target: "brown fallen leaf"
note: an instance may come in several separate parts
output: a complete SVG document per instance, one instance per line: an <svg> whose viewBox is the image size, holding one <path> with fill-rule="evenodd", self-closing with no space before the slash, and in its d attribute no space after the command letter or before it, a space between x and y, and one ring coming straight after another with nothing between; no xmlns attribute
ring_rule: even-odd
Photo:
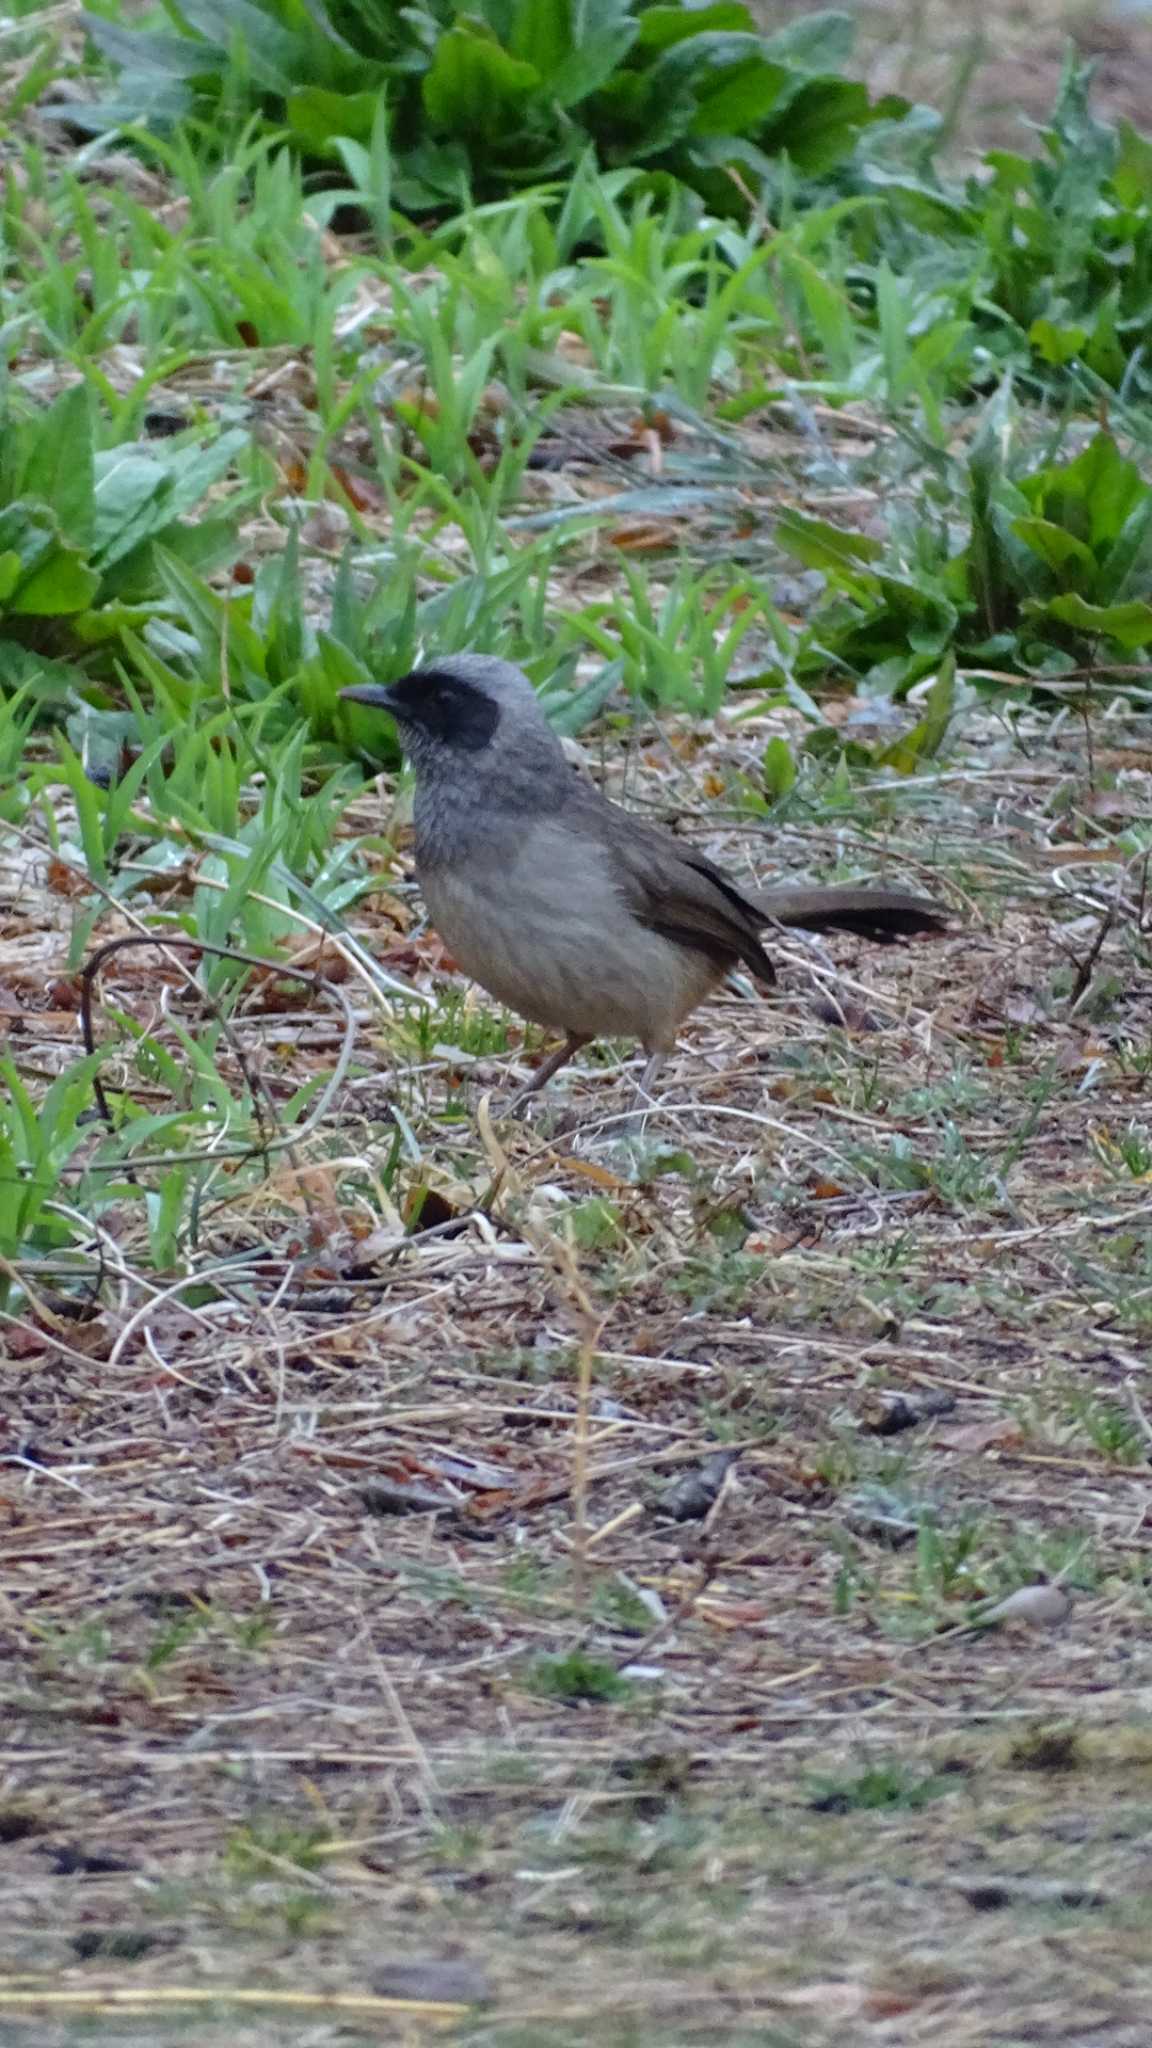
<svg viewBox="0 0 1152 2048"><path fill-rule="evenodd" d="M679 526L670 522L649 521L623 525L607 533L606 538L609 544L623 551L637 553L665 552L675 546L680 530Z"/></svg>
<svg viewBox="0 0 1152 2048"><path fill-rule="evenodd" d="M596 1186L616 1192L633 1193L633 1184L599 1163L564 1154L558 1156L557 1163L566 1170Z"/></svg>
<svg viewBox="0 0 1152 2048"><path fill-rule="evenodd" d="M1018 1424L1007 1418L1002 1417L987 1421L949 1426L938 1431L933 1439L937 1446L953 1450L977 1452L1016 1445L1022 1440L1022 1433Z"/></svg>
<svg viewBox="0 0 1152 2048"><path fill-rule="evenodd" d="M698 1605L698 1613L702 1622L721 1631L733 1631L760 1624L768 1620L775 1610L768 1604L752 1600L704 1599Z"/></svg>

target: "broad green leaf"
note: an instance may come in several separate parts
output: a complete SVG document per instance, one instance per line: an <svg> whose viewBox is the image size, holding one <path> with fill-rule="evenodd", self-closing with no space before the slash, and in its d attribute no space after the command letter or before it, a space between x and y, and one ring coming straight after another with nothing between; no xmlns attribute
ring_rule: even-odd
<svg viewBox="0 0 1152 2048"><path fill-rule="evenodd" d="M1152 489L1130 514L1115 542L1100 557L1095 593L1097 600L1115 602L1152 586Z"/></svg>
<svg viewBox="0 0 1152 2048"><path fill-rule="evenodd" d="M1103 382L1115 388L1123 387L1130 363L1139 368L1140 358L1139 350L1133 357L1131 341L1131 323L1126 323L1128 333L1122 337L1119 330L1120 310L1120 292L1116 287L1099 307L1083 351L1083 360L1086 368ZM1144 316L1142 311L1141 330L1144 326Z"/></svg>
<svg viewBox="0 0 1152 2048"><path fill-rule="evenodd" d="M371 674L364 661L352 650L329 634L320 631L317 636L320 668L333 694L345 687L372 680Z"/></svg>
<svg viewBox="0 0 1152 2048"><path fill-rule="evenodd" d="M463 141L448 140L438 142L428 138L406 153L398 160L394 182L394 197L398 207L414 212L448 203L462 209L469 203L470 177L469 158Z"/></svg>
<svg viewBox="0 0 1152 2048"><path fill-rule="evenodd" d="M987 636L998 632L1015 617L1015 607L1002 508L1004 463L1016 416L1010 383L1005 380L984 410L969 456L969 490L971 530L966 556L970 592L980 630Z"/></svg>
<svg viewBox="0 0 1152 2048"><path fill-rule="evenodd" d="M180 0L180 15L224 55L230 52L237 36L242 40L245 59L254 80L265 89L287 95L298 79L316 77L318 66L322 66L326 37L314 29L307 37L282 28L271 12L250 0Z"/></svg>
<svg viewBox="0 0 1152 2048"><path fill-rule="evenodd" d="M869 185L884 196L902 218L934 235L953 237L977 237L984 216L978 207L964 204L954 196L917 181L902 173L888 174L881 167L869 167Z"/></svg>
<svg viewBox="0 0 1152 2048"><path fill-rule="evenodd" d="M510 139L510 125L541 87L540 75L533 65L514 58L493 39L460 22L440 38L433 63L423 83L423 102L429 118L439 127L455 134L496 143Z"/></svg>
<svg viewBox="0 0 1152 2048"><path fill-rule="evenodd" d="M167 502L171 487L168 471L154 455L141 453L130 443L99 457L96 464L96 516L92 547L96 558L112 563L168 519Z"/></svg>
<svg viewBox="0 0 1152 2048"><path fill-rule="evenodd" d="M773 800L780 800L795 784L797 772L795 762L789 745L781 736L775 736L767 742L762 758L762 767L766 790Z"/></svg>
<svg viewBox="0 0 1152 2048"><path fill-rule="evenodd" d="M1087 602L1076 593L1051 599L1042 609L1047 615L1086 633L1101 635L1114 641L1126 651L1136 650L1152 642L1152 603L1136 600L1110 605L1096 605Z"/></svg>
<svg viewBox="0 0 1152 2048"><path fill-rule="evenodd" d="M152 71L173 79L190 79L202 74L211 67L215 54L211 45L198 38L145 29L133 29L90 12L81 16L84 28L98 50L124 74Z"/></svg>
<svg viewBox="0 0 1152 2048"><path fill-rule="evenodd" d="M92 540L95 516L91 403L87 387L80 383L61 393L40 417L36 436L25 466L22 495L30 499L42 499L50 507L66 540L82 546Z"/></svg>
<svg viewBox="0 0 1152 2048"><path fill-rule="evenodd" d="M70 664L37 654L17 642L0 638L0 696L11 698L18 692L26 690L32 702L53 701L67 699L85 682L82 672Z"/></svg>
<svg viewBox="0 0 1152 2048"><path fill-rule="evenodd" d="M580 733L600 712L617 691L624 672L625 660L621 657L606 664L598 675L578 689L563 696L554 693L550 684L547 696L542 698L543 706L554 729L563 736L573 737Z"/></svg>
<svg viewBox="0 0 1152 2048"><path fill-rule="evenodd" d="M879 592L891 621L914 652L933 655L942 652L949 642L957 624L957 610L946 598L905 577L883 575L876 578Z"/></svg>
<svg viewBox="0 0 1152 2048"><path fill-rule="evenodd" d="M573 35L569 0L515 0L507 33L501 36L512 56L532 66L549 86L560 68L573 52Z"/></svg>
<svg viewBox="0 0 1152 2048"><path fill-rule="evenodd" d="M757 130L781 103L792 83L790 74L784 67L767 62L759 53L712 74L699 88L699 105L691 124L692 135L737 135Z"/></svg>
<svg viewBox="0 0 1152 2048"><path fill-rule="evenodd" d="M831 169L851 151L861 127L878 116L881 110L871 102L866 87L854 81L823 76L802 85L760 140L765 147L785 150L800 170L814 176Z"/></svg>
<svg viewBox="0 0 1152 2048"><path fill-rule="evenodd" d="M671 80L662 85L651 73L623 69L608 80L594 101L596 132L603 155L610 162L623 165L650 159L673 146L687 133L698 105L689 80L683 79L674 88Z"/></svg>
<svg viewBox="0 0 1152 2048"><path fill-rule="evenodd" d="M687 88L698 102L706 99L736 67L763 61L763 39L755 33L722 32L696 33L680 40L661 52L645 74L654 99L680 95ZM785 80L789 73L781 68Z"/></svg>
<svg viewBox="0 0 1152 2048"><path fill-rule="evenodd" d="M301 533L294 523L288 530L285 545L276 555L266 558L257 570L252 592L251 622L254 630L263 636L269 647L269 674L278 679L294 672L305 657L307 639L303 607L299 558Z"/></svg>
<svg viewBox="0 0 1152 2048"><path fill-rule="evenodd" d="M925 759L933 758L940 750L946 737L955 706L956 659L950 652L941 662L937 673L924 699L924 714L913 729L878 755L878 763L895 768L900 773L913 773Z"/></svg>
<svg viewBox="0 0 1152 2048"><path fill-rule="evenodd" d="M6 550L0 557L0 604L4 603L18 584L22 570L21 558L15 550Z"/></svg>
<svg viewBox="0 0 1152 2048"><path fill-rule="evenodd" d="M1040 556L1053 571L1064 572L1073 567L1077 573L1075 580L1090 585L1096 574L1096 563L1091 550L1071 533L1047 520L1033 517L1023 517L1011 521L1012 531Z"/></svg>
<svg viewBox="0 0 1152 2048"><path fill-rule="evenodd" d="M169 517L182 515L196 508L209 489L224 477L251 445L251 435L243 428L237 427L225 431L205 444L173 448L161 459L170 479L170 489L166 502Z"/></svg>
<svg viewBox="0 0 1152 2048"><path fill-rule="evenodd" d="M122 74L119 82L122 96L115 95L96 101L68 101L42 107L39 112L45 120L67 121L69 127L94 135L106 135L117 129L151 125L161 128L174 124L189 112L193 103L192 88L184 82L154 73Z"/></svg>
<svg viewBox="0 0 1152 2048"><path fill-rule="evenodd" d="M779 515L775 527L775 536L779 545L808 567L822 570L838 581L842 575L856 587L868 564L881 560L885 552L883 543L873 537L843 529L830 522L790 509Z"/></svg>
<svg viewBox="0 0 1152 2048"><path fill-rule="evenodd" d="M146 542L160 536L178 516L196 509L209 489L224 476L249 445L248 433L237 427L204 446L189 446L143 453L130 444L96 458L96 523L94 553L105 571L123 562Z"/></svg>
<svg viewBox="0 0 1152 2048"><path fill-rule="evenodd" d="M1117 538L1130 514L1144 498L1148 490L1135 464L1121 454L1112 435L1100 430L1082 452L1066 464L1055 465L1021 481L1020 488L1039 515L1084 539L1095 554Z"/></svg>
<svg viewBox="0 0 1152 2048"><path fill-rule="evenodd" d="M1081 356L1089 332L1084 326L1064 324L1056 325L1052 319L1041 316L1033 321L1028 331L1029 341L1044 361L1056 366L1062 366Z"/></svg>
<svg viewBox="0 0 1152 2048"><path fill-rule="evenodd" d="M1124 118L1117 123L1119 153L1112 175L1113 186L1122 205L1146 210L1152 207L1152 142Z"/></svg>
<svg viewBox="0 0 1152 2048"><path fill-rule="evenodd" d="M381 93L374 91L343 93L309 84L289 94L286 105L289 130L308 151L332 155L336 137L367 144L371 137Z"/></svg>
<svg viewBox="0 0 1152 2048"><path fill-rule="evenodd" d="M795 248L784 248L779 258L781 274L801 293L808 315L828 363L828 369L833 376L847 376L852 368L855 349L855 332L851 309L845 291L826 277L823 265L798 254Z"/></svg>
<svg viewBox="0 0 1152 2048"><path fill-rule="evenodd" d="M247 667L255 679L264 679L264 647L260 636L253 631L241 602L231 602L222 598L175 555L170 553L156 542L157 564L165 586L182 611L184 622L200 643L202 658L214 666L223 660Z"/></svg>
<svg viewBox="0 0 1152 2048"><path fill-rule="evenodd" d="M87 566L83 552L59 542L56 547L17 587L8 600L7 609L16 615L41 617L64 616L83 611L91 604L99 589L100 581L98 573Z"/></svg>
<svg viewBox="0 0 1152 2048"><path fill-rule="evenodd" d="M633 11L632 0L566 0L570 19L568 55L549 72L529 50L513 45L514 53L532 61L541 73L547 97L563 108L576 106L600 89L620 67L637 40L641 25ZM535 12L538 0L521 0L523 13Z"/></svg>
<svg viewBox="0 0 1152 2048"><path fill-rule="evenodd" d="M714 0L714 4L698 6L689 10L682 5L654 5L644 8L639 19L639 46L641 50L660 51L695 35L719 32L756 33L756 23L742 0Z"/></svg>
<svg viewBox="0 0 1152 2048"><path fill-rule="evenodd" d="M160 547L192 569L203 571L215 568L235 554L237 546L236 521L231 517L164 523L156 534L137 544L103 571L101 587L102 617L106 610L110 618L117 612L126 609L137 618L162 585L155 550ZM77 620L75 630L82 635L84 622Z"/></svg>
<svg viewBox="0 0 1152 2048"><path fill-rule="evenodd" d="M803 15L766 38L765 48L774 61L811 73L841 71L848 62L854 49L856 30L853 16L841 11L830 10Z"/></svg>
<svg viewBox="0 0 1152 2048"><path fill-rule="evenodd" d="M42 504L33 504L21 499L0 508L0 555L15 554L19 560L21 576L27 576L36 564L60 543L59 529L50 508Z"/></svg>

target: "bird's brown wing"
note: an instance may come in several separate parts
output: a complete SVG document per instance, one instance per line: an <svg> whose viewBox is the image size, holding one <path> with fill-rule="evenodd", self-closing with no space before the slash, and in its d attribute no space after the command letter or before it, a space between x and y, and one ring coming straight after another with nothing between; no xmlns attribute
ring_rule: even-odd
<svg viewBox="0 0 1152 2048"><path fill-rule="evenodd" d="M598 841L607 852L620 894L640 924L679 944L707 955L723 973L741 959L759 978L773 983L776 973L758 935L767 918L714 863L662 827L640 819L611 803L590 785L578 781L564 809L564 822Z"/></svg>
<svg viewBox="0 0 1152 2048"><path fill-rule="evenodd" d="M878 943L918 933L940 933L948 921L942 907L906 889L864 885L780 886L766 890L740 889L716 864L663 827L640 818L610 802L594 786L574 777L572 791L564 806L564 821L604 845L609 851L620 891L639 922L675 941L704 953L725 970L741 958L761 979L775 981L775 971L758 935L768 923L819 931L842 930Z"/></svg>

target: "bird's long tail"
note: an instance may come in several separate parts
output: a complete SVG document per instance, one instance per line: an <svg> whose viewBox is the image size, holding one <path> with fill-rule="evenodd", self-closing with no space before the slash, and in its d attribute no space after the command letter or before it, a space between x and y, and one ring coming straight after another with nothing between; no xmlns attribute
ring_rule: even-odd
<svg viewBox="0 0 1152 2048"><path fill-rule="evenodd" d="M906 890L849 885L825 887L780 887L749 894L746 900L760 912L766 925L773 923L815 931L844 930L883 944L898 936L944 931L948 921L946 910L929 900Z"/></svg>

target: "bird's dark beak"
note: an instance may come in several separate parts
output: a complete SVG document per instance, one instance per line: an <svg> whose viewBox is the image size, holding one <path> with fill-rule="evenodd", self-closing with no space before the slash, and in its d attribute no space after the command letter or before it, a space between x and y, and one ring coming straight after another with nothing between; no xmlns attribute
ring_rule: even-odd
<svg viewBox="0 0 1152 2048"><path fill-rule="evenodd" d="M341 699L394 713L396 708L391 690L385 686L369 684L352 686L342 689L339 693Z"/></svg>

